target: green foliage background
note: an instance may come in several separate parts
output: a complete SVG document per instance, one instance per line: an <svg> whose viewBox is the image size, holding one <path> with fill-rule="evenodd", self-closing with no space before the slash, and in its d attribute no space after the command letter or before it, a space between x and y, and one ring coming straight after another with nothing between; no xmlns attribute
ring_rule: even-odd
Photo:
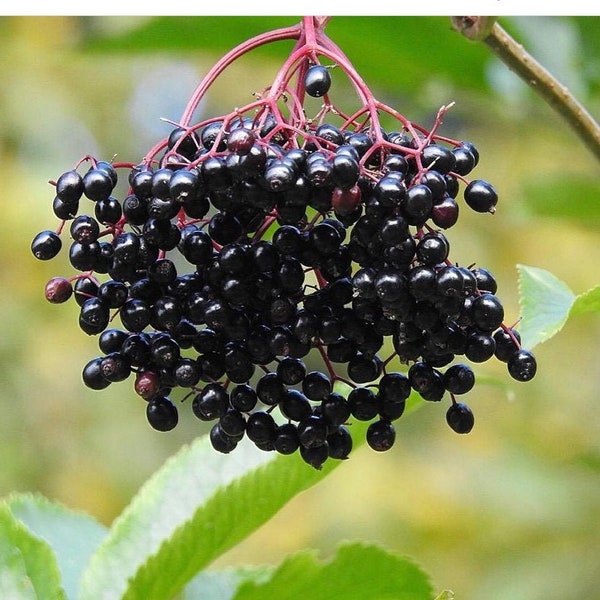
<svg viewBox="0 0 600 600"><path fill-rule="evenodd" d="M75 305L51 306L41 295L46 279L71 272L64 256L48 264L35 262L28 249L32 236L53 224L51 181L86 154L135 162L170 129L160 118L178 119L193 88L216 59L242 40L267 29L295 24L301 17L161 17L13 17L0 19L0 165L2 176L0 235L1 244L0 429L0 497L15 491L36 491L110 524L145 480L179 448L207 430L184 410L179 428L167 435L152 431L145 421L143 401L136 397L129 381L96 393L82 387L81 367L98 352L95 341L78 331ZM293 499L274 519L220 559L216 566L278 564L284 555L312 547L327 558L341 541L359 539L380 544L417 559L432 576L436 589L453 588L458 599L549 600L597 598L600 530L600 421L598 414L600 323L597 316L581 315L570 320L559 335L535 348L539 366L538 377L529 384L514 383L499 364L477 365L480 382L468 396L478 422L469 436L456 436L444 423L444 407L427 404L399 422L397 445L383 456L363 447L322 482ZM600 181L598 164L554 112L480 45L466 41L451 29L449 17L334 17L326 29L379 97L414 121L430 126L439 106L455 101L442 129L450 137L474 141L482 156L476 173L496 186L501 197L495 216L462 212L460 222L448 232L453 261L483 265L496 274L508 321L519 319L517 262L549 270L578 294L597 284L600 231ZM600 115L600 17L504 17L500 22L584 102L592 114ZM206 117L228 112L269 83L291 46L283 42L255 52L229 69L201 108Z"/></svg>

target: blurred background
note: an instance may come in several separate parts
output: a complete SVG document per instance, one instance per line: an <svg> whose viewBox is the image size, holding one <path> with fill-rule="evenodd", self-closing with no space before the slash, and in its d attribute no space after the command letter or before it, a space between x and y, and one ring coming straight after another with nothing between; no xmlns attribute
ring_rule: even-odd
<svg viewBox="0 0 600 600"><path fill-rule="evenodd" d="M82 386L82 365L99 354L96 340L78 330L76 304L50 305L43 298L44 283L54 275L72 275L65 253L44 264L33 259L29 247L36 232L58 225L52 211L53 189L48 183L89 153L101 159L139 162L149 148L171 130L163 119L178 120L196 84L219 57L246 38L269 29L296 24L301 17L0 17L0 161L2 193L0 204L1 335L0 340L0 495L34 490L109 525L148 477L182 446L205 431L190 412L170 434L158 433L147 426L144 402L134 394L130 380L96 393ZM600 318L592 315L573 318L557 336L535 348L539 367L536 379L524 385L510 379L503 365L493 361L475 367L480 381L466 399L476 414L476 426L468 436L457 436L446 426L443 406L428 404L399 422L396 446L384 455L362 447L320 484L297 497L271 521L220 560L217 566L279 562L285 554L310 546L328 556L342 539L363 539L412 557L432 576L435 590L454 589L457 599L550 600L600 599L600 421L597 398L600 387ZM454 33L448 17L333 17L326 32L341 47L378 98L428 128L440 106L454 102L440 133L475 143L481 155L476 177L490 180L499 192L498 210L492 217L463 210L458 224L448 232L454 262L484 266L496 275L508 322L519 320L517 263L548 269L578 294L600 283L600 164L561 119L485 48ZM600 17L504 17L499 21L600 118ZM268 85L293 45L281 41L239 60L226 72L199 108L204 118L225 114L251 100L251 93ZM333 96L353 93L346 83L334 79Z"/></svg>

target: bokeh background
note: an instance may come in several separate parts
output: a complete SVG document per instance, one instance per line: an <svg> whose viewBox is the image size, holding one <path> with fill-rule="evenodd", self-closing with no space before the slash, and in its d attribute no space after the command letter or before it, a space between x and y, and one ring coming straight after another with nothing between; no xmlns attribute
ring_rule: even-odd
<svg viewBox="0 0 600 600"><path fill-rule="evenodd" d="M143 402L133 392L130 380L96 393L83 387L80 368L98 353L95 339L78 330L76 304L52 306L43 299L43 286L51 276L73 274L64 254L49 263L35 262L28 247L34 234L57 223L51 209L53 190L49 183L85 155L135 162L171 128L163 119L178 120L193 89L213 63L234 45L259 32L296 23L301 17L26 17L0 17L0 321L0 495L32 490L110 524L144 482L173 452L205 431L190 412L170 434L157 433L146 424ZM413 557L431 574L436 590L453 589L460 600L578 600L600 598L600 423L598 403L600 384L600 320L596 314L572 319L557 336L535 348L539 369L537 379L525 385L512 381L500 363L476 365L480 381L467 400L476 414L476 426L469 436L457 436L445 425L444 407L428 404L398 423L397 443L384 455L363 447L318 485L297 497L266 525L220 559L217 565L278 563L284 555L309 546L328 556L342 539L364 539ZM453 261L488 267L496 276L508 321L519 319L517 262L550 270L578 294L600 283L600 171L598 162L556 114L485 48L454 33L448 17L336 17L331 20L326 31L342 48L377 96L420 125L431 125L439 106L455 101L441 131L449 137L473 141L481 151L477 175L494 183L501 198L495 216L462 211L458 225L448 231ZM585 103L591 113L600 118L600 17L501 17L500 22ZM267 86L292 46L282 41L239 60L223 76L200 107L205 117L220 115L250 101L252 92ZM334 79L332 94L352 94L347 84Z"/></svg>

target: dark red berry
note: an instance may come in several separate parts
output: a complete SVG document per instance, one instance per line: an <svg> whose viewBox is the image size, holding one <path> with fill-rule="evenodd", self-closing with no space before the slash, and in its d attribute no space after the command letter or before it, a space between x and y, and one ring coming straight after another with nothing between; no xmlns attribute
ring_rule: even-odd
<svg viewBox="0 0 600 600"><path fill-rule="evenodd" d="M71 282L67 279L63 277L54 277L48 281L45 287L45 298L51 303L58 304L66 302L73 294L73 288Z"/></svg>

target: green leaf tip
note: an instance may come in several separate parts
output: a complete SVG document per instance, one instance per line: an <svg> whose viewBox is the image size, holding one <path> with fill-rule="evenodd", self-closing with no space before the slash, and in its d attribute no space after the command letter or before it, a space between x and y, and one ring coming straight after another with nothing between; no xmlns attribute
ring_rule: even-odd
<svg viewBox="0 0 600 600"><path fill-rule="evenodd" d="M540 268L518 264L517 268L519 273L519 299L522 320L519 329L523 345L529 349L540 343L548 340L561 330L568 318L569 312L574 302L576 297L569 287L550 272Z"/></svg>
<svg viewBox="0 0 600 600"><path fill-rule="evenodd" d="M260 582L247 581L241 585L233 600L261 600L265 598L276 598L280 600L294 600L298 598L311 598L311 600L328 600L332 598L343 598L347 600L433 600L433 591L427 574L409 558L399 556L379 546L362 542L345 542L339 546L336 554L328 560L319 560L316 552L311 550L303 551L288 557L273 571L269 580Z"/></svg>
<svg viewBox="0 0 600 600"><path fill-rule="evenodd" d="M319 471L304 463L298 455L284 456L260 450L248 440L243 440L232 454L224 455L213 450L208 437L204 436L189 446L184 447L148 480L114 524L109 534L93 557L83 577L79 600L171 599L202 569L266 522L295 495L317 483L342 461L332 461Z"/></svg>
<svg viewBox="0 0 600 600"><path fill-rule="evenodd" d="M582 294L576 295L567 284L548 271L540 268L518 264L519 282L519 299L522 320L519 327L523 345L529 349L551 338L561 330L570 316L593 312L600 313L600 285Z"/></svg>
<svg viewBox="0 0 600 600"><path fill-rule="evenodd" d="M24 493L10 495L6 500L6 505L15 519L30 533L46 543L53 553L60 573L62 584L67 598L76 599L80 579L87 562L108 531L105 527L88 515L68 508L39 494Z"/></svg>
<svg viewBox="0 0 600 600"><path fill-rule="evenodd" d="M61 579L55 556L49 545L39 537L35 535L13 514L7 501L3 500L0 506L0 597L12 600L66 600L67 597L61 584Z"/></svg>

